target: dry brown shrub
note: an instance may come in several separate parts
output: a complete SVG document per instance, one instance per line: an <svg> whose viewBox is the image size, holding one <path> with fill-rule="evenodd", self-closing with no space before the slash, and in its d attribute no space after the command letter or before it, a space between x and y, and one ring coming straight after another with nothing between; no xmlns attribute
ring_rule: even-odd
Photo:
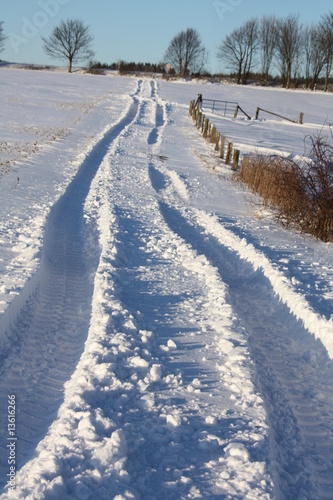
<svg viewBox="0 0 333 500"><path fill-rule="evenodd" d="M333 145L325 138L316 136L311 138L311 147L307 160L297 162L281 156L273 156L256 154L250 157L242 165L239 175L239 179L247 184L253 192L261 197L265 205L276 209L277 217L280 222L287 226L291 225L324 241L333 241Z"/></svg>

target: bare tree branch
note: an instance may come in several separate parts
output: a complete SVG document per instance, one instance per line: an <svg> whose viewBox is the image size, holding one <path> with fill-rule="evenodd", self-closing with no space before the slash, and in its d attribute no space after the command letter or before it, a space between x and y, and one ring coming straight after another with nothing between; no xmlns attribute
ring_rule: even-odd
<svg viewBox="0 0 333 500"><path fill-rule="evenodd" d="M326 48L326 41L322 32L320 26L315 25L305 28L304 35L304 47L305 69L306 88L314 89L319 77L323 71L325 66Z"/></svg>
<svg viewBox="0 0 333 500"><path fill-rule="evenodd" d="M327 91L328 85L328 80L332 69L333 61L333 11L322 17L322 20L320 24L320 30L322 34L323 39L325 42L325 66L326 70L325 79L325 91Z"/></svg>
<svg viewBox="0 0 333 500"><path fill-rule="evenodd" d="M261 66L262 84L266 85L268 78L273 59L276 51L278 31L277 28L277 20L275 16L265 17L265 16L261 19L260 30L261 62Z"/></svg>
<svg viewBox="0 0 333 500"><path fill-rule="evenodd" d="M242 26L236 29L222 41L218 48L217 58L225 63L227 67L237 73L237 84L241 83L246 84L248 78L252 67L254 63L254 59L259 45L258 21L255 19L251 19Z"/></svg>
<svg viewBox="0 0 333 500"><path fill-rule="evenodd" d="M89 33L89 28L83 25L82 21L75 19L68 19L67 21L63 21L57 26L53 30L49 38L42 37L44 44L43 48L46 54L51 57L57 59L67 59L69 64L68 71L72 72L72 64L77 61L87 60L93 57L94 53L91 47L93 38Z"/></svg>
<svg viewBox="0 0 333 500"><path fill-rule="evenodd" d="M277 41L277 58L282 78L283 84L288 88L290 88L293 73L296 78L299 68L301 59L303 44L303 30L302 26L299 22L298 16L294 15L289 15L287 18L279 21L278 26L279 35Z"/></svg>
<svg viewBox="0 0 333 500"><path fill-rule="evenodd" d="M189 28L185 31L182 31L173 38L170 43L164 57L165 62L169 63L177 73L183 76L189 74L190 72L194 73L198 73L202 71L207 59L207 53L205 48L202 43L199 33L195 29Z"/></svg>

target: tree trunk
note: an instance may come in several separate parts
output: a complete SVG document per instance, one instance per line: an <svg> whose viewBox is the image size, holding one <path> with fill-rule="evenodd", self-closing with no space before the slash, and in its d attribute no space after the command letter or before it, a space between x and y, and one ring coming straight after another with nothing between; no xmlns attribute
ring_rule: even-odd
<svg viewBox="0 0 333 500"><path fill-rule="evenodd" d="M327 68L325 78L325 82L324 91L326 92L328 88L328 83L329 73Z"/></svg>
<svg viewBox="0 0 333 500"><path fill-rule="evenodd" d="M239 61L238 68L237 83L238 84L240 84L241 80L242 72L242 63L243 62Z"/></svg>

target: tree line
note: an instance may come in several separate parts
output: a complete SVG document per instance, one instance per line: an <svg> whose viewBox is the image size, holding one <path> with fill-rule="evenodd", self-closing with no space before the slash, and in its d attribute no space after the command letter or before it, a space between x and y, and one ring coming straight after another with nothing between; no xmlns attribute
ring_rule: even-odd
<svg viewBox="0 0 333 500"><path fill-rule="evenodd" d="M314 89L321 75L325 78L324 90L327 90L328 82L332 68L333 60L333 11L321 17L319 23L308 26L302 26L297 15L290 15L282 20L274 16L264 17L260 20L253 18L246 22L223 39L218 48L217 55L218 59L225 64L227 68L236 73L237 83L246 84L252 70L259 65L262 85L267 84L270 72L274 68L278 70L283 86L289 88L301 78L305 79L306 88Z"/></svg>
<svg viewBox="0 0 333 500"><path fill-rule="evenodd" d="M105 63L101 63L97 61L89 61L89 73L101 73L105 69L115 71L119 71L119 74L123 75L129 73L141 72L150 73L165 73L165 67L164 63L160 63L138 62L130 61L132 62L128 62L122 60L109 64Z"/></svg>
<svg viewBox="0 0 333 500"><path fill-rule="evenodd" d="M324 77L324 89L327 90L333 63L333 11L321 17L319 23L308 26L302 26L297 15L291 15L282 19L272 16L265 16L260 19L253 18L236 28L222 40L217 49L217 58L231 73L235 75L237 84L246 84L255 70L258 74L262 85L266 85L273 70L279 73L282 85L287 88L297 84L300 79L304 79L306 88L314 89L320 77ZM165 54L165 60L170 62L176 73L183 76L204 71L207 58L207 53L197 30L188 29L173 37Z"/></svg>
<svg viewBox="0 0 333 500"><path fill-rule="evenodd" d="M333 64L333 11L321 17L319 22L310 26L302 26L297 15L290 15L284 19L273 16L250 19L223 38L217 49L217 58L236 78L237 84L246 84L255 70L259 73L262 86L267 84L272 71L278 71L283 86L289 88L303 78L307 88L314 89L320 78L324 77L324 89L327 90ZM197 30L189 27L173 37L164 55L163 62L158 64L142 63L128 63L121 61L109 66L123 73L133 71L166 72L183 76L207 73L208 53ZM83 22L77 19L69 19L54 27L49 37L42 37L44 53L55 59L64 59L68 61L68 71L71 72L73 63L85 60L91 60L94 55L92 47L93 37ZM3 28L3 22L0 21L0 52L4 49L6 37ZM91 63L92 69L97 71L99 63Z"/></svg>

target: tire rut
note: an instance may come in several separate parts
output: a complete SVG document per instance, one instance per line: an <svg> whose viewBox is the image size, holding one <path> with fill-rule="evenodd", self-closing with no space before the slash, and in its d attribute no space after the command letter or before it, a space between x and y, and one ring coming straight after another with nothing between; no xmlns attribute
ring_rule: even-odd
<svg viewBox="0 0 333 500"><path fill-rule="evenodd" d="M308 498L333 498L333 489L332 439L333 433L333 364L321 342L315 339L290 312L287 306L282 303L275 294L269 281L260 270L254 271L252 266L222 244L204 228L199 226L189 210L176 207L163 199L163 190L170 185L170 180L157 168L151 164L149 172L152 185L161 198L160 211L172 231L183 239L200 255L204 255L218 271L223 281L228 285L230 303L249 335L249 341L258 376L257 384L263 393L271 429L272 474L283 498L292 499L297 498L300 492Z"/></svg>
<svg viewBox="0 0 333 500"><path fill-rule="evenodd" d="M162 392L154 391L154 404L150 414L145 408L137 408L138 398L128 398L128 402L117 415L117 426L123 428L128 414L136 415L137 421L133 428L127 427L125 434L130 450L127 463L128 472L138 475L131 484L150 497L150 492L160 491L160 497L164 499L163 482L165 463L177 463L179 458L172 437L164 443L163 457L159 455L160 443L154 442L155 434L162 437L165 433L164 421L151 422L152 414L164 406L167 413L181 408L187 412L187 428L183 430L177 444L190 451L189 463L196 463L196 481L199 470L208 475L205 464L212 456L210 448L198 450L196 431L199 426L208 424L200 421L199 409L208 406L205 396L209 394L218 414L219 402L226 398L219 370L215 370L215 364L206 367L200 363L202 350L208 347L201 336L194 340L195 332L200 331L200 315L206 316L205 307L208 289L213 296L213 285L207 286L206 278L192 271L192 264L187 268L184 262L184 254L189 261L193 256L189 250L190 257L183 247L181 257L175 252L179 242L164 216L153 189L146 187L150 179L154 178L154 185L160 192L166 183L157 173L157 168L161 163L158 146L166 119L165 106L158 102L154 86L150 98L143 99L138 114L138 122L131 127L126 138L129 142L132 136L136 138L137 156L148 147L148 154L139 162L132 161L131 152L121 143L110 165L110 176L113 188L108 196L116 222L116 250L113 264L112 277L115 283L114 294L121 303L120 310L128 312L134 319L134 326L138 325L142 331L151 331L155 347L153 351L161 356L163 349L173 337L186 338L179 341L177 360L172 356L172 364L167 368L168 362L164 356L154 359L155 363L162 360L168 372L181 372L182 384L190 385L195 377L201 377L204 387L197 400L190 396L191 404L186 405L186 400L176 397L175 387L164 387ZM221 418L214 432L223 438L233 433L233 420ZM120 321L115 323L115 330L123 331L130 343L138 342L140 336L132 330L127 333ZM207 479L206 492L212 498L216 481ZM149 470L153 463L156 472L155 477L148 480L145 469ZM253 455L258 460L258 442L253 448ZM190 291L196 290L196 297L189 301ZM218 478L221 465L217 464L215 474ZM137 201L140 194L147 195L143 197L140 206ZM139 355L141 347L130 348ZM186 453L181 467L186 469ZM187 485L181 485L178 490L187 490ZM169 244L161 243L161 238L168 240ZM214 344L213 333L208 342ZM135 178L136 190L131 186ZM145 430L147 423L152 426ZM145 398L150 393L148 387ZM120 168L125 163L127 168ZM213 431L209 425L209 433Z"/></svg>
<svg viewBox="0 0 333 500"><path fill-rule="evenodd" d="M28 460L37 444L45 435L63 400L65 383L71 376L83 351L89 328L93 287L93 276L97 268L100 250L96 248L94 253L87 249L85 243L87 234L95 233L96 229L93 223L87 224L84 215L84 204L90 189L91 183L114 141L135 118L138 111L142 82L139 80L137 90L132 97L132 102L127 111L117 124L111 127L86 158L64 194L52 208L48 217L45 232L41 264L34 278L35 284L33 291L28 293L22 306L19 300L11 304L10 316L16 318L10 322L4 314L1 321L10 325L0 330L7 341L5 350L1 352L2 364L0 385L1 401L0 427L2 444L6 442L7 394L15 394L18 408L16 419L16 434L19 445L16 465L18 469ZM0 458L1 487L7 472L7 453L6 446L2 446ZM24 296L24 290L20 293Z"/></svg>

